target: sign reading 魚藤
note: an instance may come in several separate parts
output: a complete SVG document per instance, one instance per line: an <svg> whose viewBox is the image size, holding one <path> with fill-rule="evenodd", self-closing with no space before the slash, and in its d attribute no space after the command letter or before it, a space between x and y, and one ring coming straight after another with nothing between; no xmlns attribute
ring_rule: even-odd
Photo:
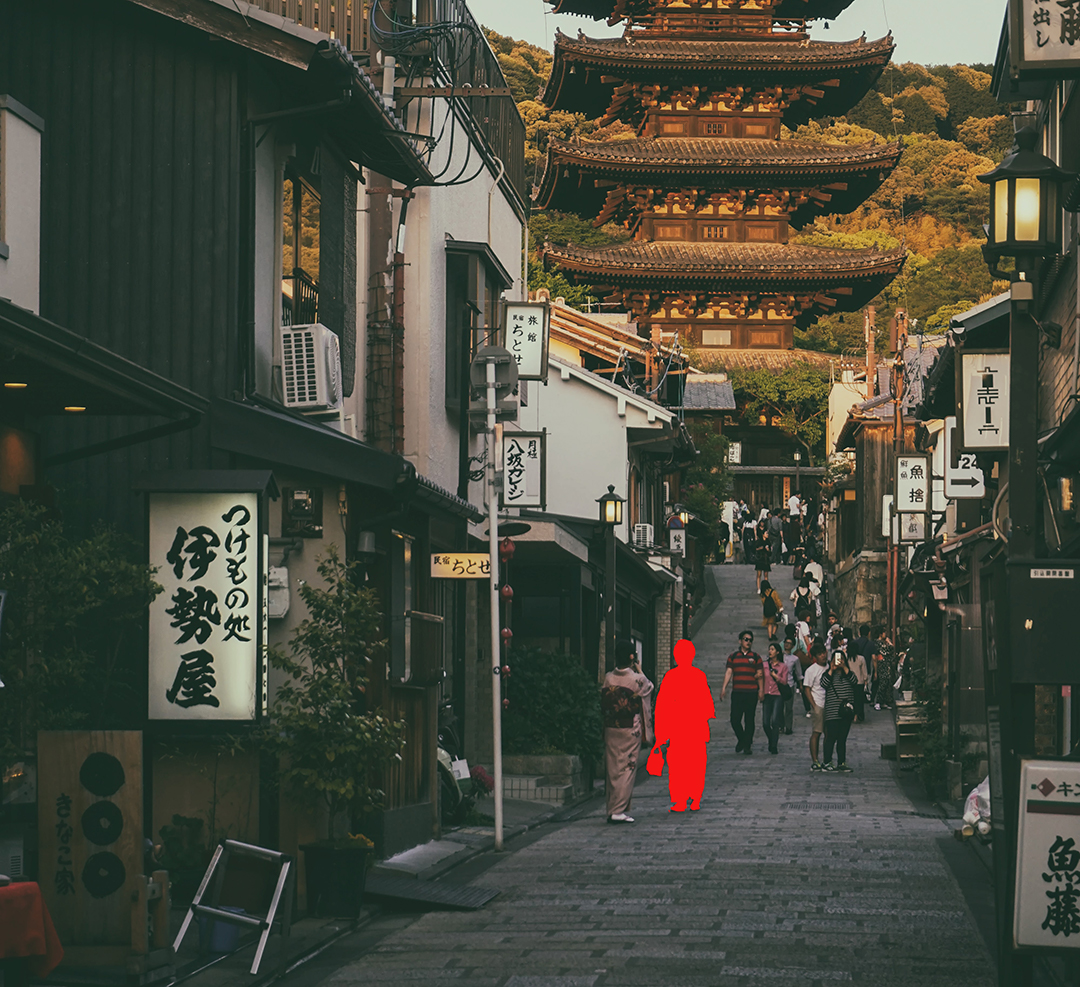
<svg viewBox="0 0 1080 987"><path fill-rule="evenodd" d="M898 515L924 514L930 511L931 474L928 456L921 454L903 454L896 458L896 482L894 496L894 509Z"/></svg>
<svg viewBox="0 0 1080 987"><path fill-rule="evenodd" d="M546 432L534 433L504 431L503 440L503 488L501 497L502 507L537 507L542 510L546 509Z"/></svg>
<svg viewBox="0 0 1080 987"><path fill-rule="evenodd" d="M519 380L547 380L550 309L546 302L505 302L504 309L505 345L517 363Z"/></svg>
<svg viewBox="0 0 1080 987"><path fill-rule="evenodd" d="M1021 767L1014 931L1016 945L1022 947L1080 948L1080 763L1050 760L1022 760Z"/></svg>
<svg viewBox="0 0 1080 987"><path fill-rule="evenodd" d="M961 359L961 372L962 384L960 390L963 414L963 449L1007 449L1009 444L1009 353L963 353Z"/></svg>
<svg viewBox="0 0 1080 987"><path fill-rule="evenodd" d="M248 720L255 718L261 622L259 591L261 577L258 493L182 493L150 494L150 562L164 591L156 597L150 608L149 655L149 719L156 720Z"/></svg>
<svg viewBox="0 0 1080 987"><path fill-rule="evenodd" d="M1039 78L1051 73L1058 75L1080 73L1080 2L1076 0L1010 0L1010 29L1009 34L1012 71L1017 78Z"/></svg>
<svg viewBox="0 0 1080 987"><path fill-rule="evenodd" d="M490 556L486 553L455 552L457 553L432 553L431 558L431 577L447 579L484 579L491 575Z"/></svg>

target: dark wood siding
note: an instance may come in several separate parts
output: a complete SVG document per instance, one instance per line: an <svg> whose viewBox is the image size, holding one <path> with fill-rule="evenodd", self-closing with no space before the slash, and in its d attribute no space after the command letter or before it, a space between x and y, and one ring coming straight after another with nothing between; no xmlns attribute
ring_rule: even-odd
<svg viewBox="0 0 1080 987"><path fill-rule="evenodd" d="M239 279L240 94L246 62L235 48L119 0L88 4L54 0L0 0L0 91L12 94L46 119L42 151L41 314L202 395L229 395L241 385L237 355ZM142 469L226 467L228 461L211 452L207 427L49 471L48 480L60 488L63 511L76 523L102 517L141 534L140 506L129 492L131 473ZM108 439L156 423L87 419L45 429L45 451Z"/></svg>

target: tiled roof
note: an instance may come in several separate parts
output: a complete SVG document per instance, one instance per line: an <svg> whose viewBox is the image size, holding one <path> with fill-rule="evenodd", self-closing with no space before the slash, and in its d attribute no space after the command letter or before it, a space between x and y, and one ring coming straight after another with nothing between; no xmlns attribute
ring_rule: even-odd
<svg viewBox="0 0 1080 987"><path fill-rule="evenodd" d="M728 349L719 348L708 351L710 364L730 370L734 369L782 371L794 362L803 361L825 369L842 358L838 355L800 349Z"/></svg>
<svg viewBox="0 0 1080 987"><path fill-rule="evenodd" d="M702 410L719 411L734 410L736 406L732 385L725 375L711 374L691 374L686 377L682 406L686 410Z"/></svg>
<svg viewBox="0 0 1080 987"><path fill-rule="evenodd" d="M611 38L590 38L584 35L573 38L556 31L556 50L579 60L594 58L607 64L613 61L638 64L656 63L667 69L677 66L691 66L697 69L724 68L740 64L773 69L802 64L823 65L859 62L891 55L896 45L890 36L869 42L859 39L841 42L802 41L779 36L774 40L685 40L675 36L664 38L637 38L627 35Z"/></svg>
<svg viewBox="0 0 1080 987"><path fill-rule="evenodd" d="M544 259L576 271L584 272L651 275L662 274L672 282L683 278L708 281L731 281L746 283L761 280L803 279L833 281L868 275L898 272L906 255L903 247L892 251L866 250L843 250L791 244L632 241L612 246L589 248L545 246Z"/></svg>
<svg viewBox="0 0 1080 987"><path fill-rule="evenodd" d="M653 0L547 0L556 12L583 15L596 20L607 19L613 15L622 16L629 14L643 15L653 7ZM774 12L777 17L835 18L851 4L853 0L781 0Z"/></svg>
<svg viewBox="0 0 1080 987"><path fill-rule="evenodd" d="M847 166L893 168L903 150L900 142L877 145L846 145L747 138L704 138L647 138L604 142L592 141L569 142L551 138L548 145L549 156L615 166L620 164L686 167L695 169L750 170L756 174L769 167L786 171L792 168L826 168L830 173Z"/></svg>
<svg viewBox="0 0 1080 987"><path fill-rule="evenodd" d="M622 92L616 106L612 101L619 83L646 83L677 88L687 85L718 88L740 85L762 93L774 93L777 87L783 87L791 104L783 112L784 122L793 127L817 116L844 114L859 101L885 68L895 48L891 35L874 41L820 42L777 35L774 40L684 40L677 35L643 38L631 34L613 38L569 37L557 32L552 71L540 99L551 108L580 112L595 118L605 113L630 123L639 120L644 109L635 94Z"/></svg>

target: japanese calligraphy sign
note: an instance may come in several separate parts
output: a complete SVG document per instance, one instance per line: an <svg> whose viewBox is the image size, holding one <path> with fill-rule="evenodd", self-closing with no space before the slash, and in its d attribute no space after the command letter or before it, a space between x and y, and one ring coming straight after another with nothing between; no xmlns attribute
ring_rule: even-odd
<svg viewBox="0 0 1080 987"><path fill-rule="evenodd" d="M1013 74L1021 78L1043 77L1052 72L1060 73L1080 70L1080 0L1010 0L1010 43Z"/></svg>
<svg viewBox="0 0 1080 987"><path fill-rule="evenodd" d="M1007 449L1009 444L1009 353L963 353L961 361L961 384L960 391L963 415L963 448L968 449Z"/></svg>
<svg viewBox="0 0 1080 987"><path fill-rule="evenodd" d="M142 733L137 731L41 731L38 736L38 798L39 886L65 948L84 946L131 946L131 895L143 872L143 848Z"/></svg>
<svg viewBox="0 0 1080 987"><path fill-rule="evenodd" d="M895 472L896 480L894 498L895 512L900 515L924 514L930 511L931 473L929 458L926 454L904 454L897 457Z"/></svg>
<svg viewBox="0 0 1080 987"><path fill-rule="evenodd" d="M261 618L260 603L261 564L257 493L157 493L150 496L150 560L164 589L150 607L149 692L149 718L160 720L249 720L255 718Z"/></svg>
<svg viewBox="0 0 1080 987"><path fill-rule="evenodd" d="M544 511L546 507L546 432L534 433L503 431L503 486L501 501L503 507L537 507Z"/></svg>
<svg viewBox="0 0 1080 987"><path fill-rule="evenodd" d="M550 309L547 302L505 302L504 310L505 344L517 363L519 380L547 380Z"/></svg>
<svg viewBox="0 0 1080 987"><path fill-rule="evenodd" d="M1048 760L1022 760L1021 769L1014 936L1017 946L1067 948L1080 948L1080 763Z"/></svg>
<svg viewBox="0 0 1080 987"><path fill-rule="evenodd" d="M903 513L898 515L898 533L900 542L920 542L925 540L926 522L926 514Z"/></svg>
<svg viewBox="0 0 1080 987"><path fill-rule="evenodd" d="M486 579L491 575L490 556L486 553L473 553L458 552L454 553L432 553L431 558L431 577L451 579Z"/></svg>
<svg viewBox="0 0 1080 987"><path fill-rule="evenodd" d="M669 549L674 554L686 557L686 532L684 528L671 528L669 531Z"/></svg>

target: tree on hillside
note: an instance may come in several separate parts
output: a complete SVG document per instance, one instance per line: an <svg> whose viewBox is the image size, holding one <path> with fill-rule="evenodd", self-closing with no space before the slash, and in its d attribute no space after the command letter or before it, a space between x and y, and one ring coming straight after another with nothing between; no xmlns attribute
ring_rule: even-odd
<svg viewBox="0 0 1080 987"><path fill-rule="evenodd" d="M727 371L733 387L741 419L746 425L773 424L784 430L807 450L810 466L824 458L830 382L829 372L804 360L794 360L779 373L773 370L733 368ZM714 371L722 369L723 357L695 361L705 369Z"/></svg>

